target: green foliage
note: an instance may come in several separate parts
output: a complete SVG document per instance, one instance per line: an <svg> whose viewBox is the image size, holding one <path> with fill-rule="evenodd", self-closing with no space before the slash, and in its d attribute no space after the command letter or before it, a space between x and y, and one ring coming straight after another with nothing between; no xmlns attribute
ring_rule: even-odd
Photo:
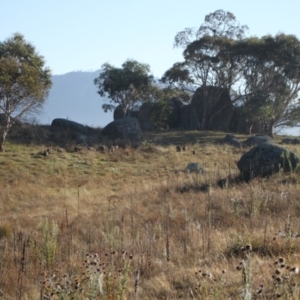
<svg viewBox="0 0 300 300"><path fill-rule="evenodd" d="M151 121L154 125L156 129L163 129L168 128L171 124L172 126L172 116L171 111L168 105L167 101L162 100L158 100L160 101L155 102L152 107L151 109L150 116Z"/></svg>
<svg viewBox="0 0 300 300"><path fill-rule="evenodd" d="M275 36L265 36L260 39L256 38L251 38L240 41L233 45L230 50L233 56L240 62L243 69L243 76L244 82L239 85L240 96L243 101L242 107L248 118L252 120L259 120L263 126L267 134L272 135L274 127L283 126L295 126L300 120L299 108L297 96L300 89L300 69L299 65L300 57L300 42L296 37L291 35L278 34Z"/></svg>
<svg viewBox="0 0 300 300"><path fill-rule="evenodd" d="M256 37L243 38L248 26L240 26L232 13L219 10L206 16L205 21L197 31L190 28L178 33L175 38L175 46L184 46L184 61L173 65L163 76L162 81L178 89L195 92L198 87L216 86L222 88L230 89L232 103L240 107L245 119L251 123L258 120L262 131L272 136L275 127L284 126L296 126L300 121L300 114L298 94L300 90L300 40L295 36L280 33L274 36L267 35L260 38ZM209 119L212 108L216 103L218 96L213 99L204 99L203 119Z"/></svg>
<svg viewBox="0 0 300 300"><path fill-rule="evenodd" d="M53 264L55 261L57 246L58 231L58 227L55 221L49 222L47 218L45 218L43 222L40 224L41 236L41 240L35 240L33 244L32 245L33 249L44 268L48 270Z"/></svg>
<svg viewBox="0 0 300 300"><path fill-rule="evenodd" d="M35 48L29 43L25 41L24 37L17 32L13 37L6 40L0 44L0 114L3 114L3 127L1 128L0 145L0 150L3 151L3 144L9 130L16 120L20 119L27 113L37 112L44 102L52 85L51 80L51 73L49 69L44 66L45 64L44 58L36 52Z"/></svg>
<svg viewBox="0 0 300 300"><path fill-rule="evenodd" d="M8 238L10 234L10 230L11 231L9 226L5 224L1 225L0 226L0 240L4 238Z"/></svg>
<svg viewBox="0 0 300 300"><path fill-rule="evenodd" d="M134 110L135 106L141 101L143 101L149 98L149 88L152 84L153 77L150 73L150 68L147 64L143 64L133 60L128 60L122 64L122 68L117 68L107 63L102 65L102 71L98 78L94 79L94 83L98 88L98 94L102 97L106 97L110 98L110 104L103 104L104 111L113 110L117 105L121 106L125 116L129 110Z"/></svg>

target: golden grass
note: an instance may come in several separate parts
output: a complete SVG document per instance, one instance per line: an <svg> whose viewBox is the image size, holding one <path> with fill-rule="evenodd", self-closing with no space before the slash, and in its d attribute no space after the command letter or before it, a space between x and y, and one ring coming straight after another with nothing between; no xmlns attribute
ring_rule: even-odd
<svg viewBox="0 0 300 300"><path fill-rule="evenodd" d="M6 145L6 152L0 154L0 210L0 298L7 299L69 299L63 288L50 298L46 295L50 290L54 293L55 285L63 285L50 278L56 272L56 278L67 276L72 284L68 288L74 299L244 299L246 285L241 271L237 271L236 266L245 259L241 248L248 244L252 244L251 263L251 292L254 299L274 299L277 292L289 299L299 299L299 274L290 275L289 269L283 268L286 280L274 284L274 261L281 256L285 257L289 266L296 267L300 257L300 240L296 235L300 230L299 173L287 174L279 173L267 179L255 179L248 183L233 183L221 188L215 184L219 179L239 174L235 163L247 149L238 149L213 143L226 134L219 132L181 132L149 133L140 148L128 147L109 154L92 151L54 153L45 158L42 153L50 144L18 143L12 138ZM92 275L83 275L82 265L87 253L97 253L99 257L100 271L87 269ZM189 162L197 162L208 172L204 175L187 174L184 169ZM102 276L103 294L99 293L99 285L94 292L90 276ZM178 144L188 144L188 151L178 153L174 147ZM255 294L261 283L264 287L262 294ZM289 149L300 154L297 146L290 145ZM84 291L75 288L77 279ZM52 142L53 150L59 146ZM194 156L192 150L197 150Z"/></svg>

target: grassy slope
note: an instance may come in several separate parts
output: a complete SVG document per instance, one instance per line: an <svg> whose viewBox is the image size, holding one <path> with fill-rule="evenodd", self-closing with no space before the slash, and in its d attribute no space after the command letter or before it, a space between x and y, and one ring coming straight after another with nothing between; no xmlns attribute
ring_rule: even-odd
<svg viewBox="0 0 300 300"><path fill-rule="evenodd" d="M276 292L287 293L289 285L294 284L294 278L290 278L285 286L274 287L272 279L275 269L273 262L278 256L284 256L292 266L298 262L300 246L297 238L285 238L274 236L275 232L284 231L289 226L293 232L300 232L298 219L300 215L298 174L278 174L268 179L254 180L248 184L236 184L223 189L213 186L218 179L239 173L235 163L246 150L213 144L218 139L225 136L223 132L168 132L148 134L142 146L136 149L129 147L110 154L91 151L54 153L45 158L41 153L50 145L55 149L59 143L42 138L48 132L40 131L22 140L18 137L11 137L6 146L6 152L0 155L0 207L1 211L0 228L0 292L9 299L41 299L41 293L54 288L45 287L50 281L39 284L42 272L47 279L55 271L70 276L70 281L81 274L80 268L84 253L99 253L101 261L107 261L107 269L118 277L112 281L104 276L104 282L112 287L112 292L89 299L117 299L116 292L123 288L128 300L135 296L139 299L176 299L180 298L217 299L241 299L241 293L247 286L242 280L242 273L236 270L236 265L248 255L239 249L249 243L253 246L251 280L253 292L261 284L265 285L264 299L273 299ZM204 176L184 173L184 168L190 162L199 162L207 172ZM126 273L121 254L123 250L133 254L130 270ZM175 152L176 144L187 144L190 148L185 152ZM52 235L58 240L49 245L52 227L58 230ZM204 185L213 185L204 193L198 189ZM214 274L215 280L208 279L202 272ZM287 146L299 155L297 146ZM140 270L140 281L136 281L136 270ZM196 149L196 155L191 154ZM116 271L122 266L122 271Z"/></svg>

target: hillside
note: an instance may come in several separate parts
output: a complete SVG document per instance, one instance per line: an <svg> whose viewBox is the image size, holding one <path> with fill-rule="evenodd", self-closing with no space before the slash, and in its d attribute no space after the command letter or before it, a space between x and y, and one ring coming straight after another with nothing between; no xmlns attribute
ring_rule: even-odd
<svg viewBox="0 0 300 300"><path fill-rule="evenodd" d="M52 78L53 86L50 91L49 96L45 104L41 115L36 117L40 124L50 124L54 118L66 118L76 122L95 127L103 127L113 120L112 113L104 113L102 109L103 101L97 93L97 89L93 82L95 78L99 75L100 70L93 72L72 72L62 75L54 75Z"/></svg>
<svg viewBox="0 0 300 300"><path fill-rule="evenodd" d="M0 234L0 299L92 299L96 300L109 299L162 299L233 299L269 299L300 299L300 278L299 274L300 246L299 171L288 173L281 172L270 177L255 179L248 183L223 181L223 186L215 184L221 179L239 174L235 163L248 148L242 149L213 143L224 136L225 132L181 131L148 132L140 146L127 144L111 153L85 149L76 153L71 146L65 152L56 152L57 147L67 140L69 133L57 132L55 140L47 126L31 128L32 133L24 135L24 128L8 139L5 152L0 155L0 203L1 211ZM203 174L187 173L185 168L189 162L197 162L207 171ZM177 144L189 146L187 151L175 152ZM55 151L46 157L42 154L50 145ZM298 145L287 145L288 149L300 154ZM247 137L239 135L240 140Z"/></svg>

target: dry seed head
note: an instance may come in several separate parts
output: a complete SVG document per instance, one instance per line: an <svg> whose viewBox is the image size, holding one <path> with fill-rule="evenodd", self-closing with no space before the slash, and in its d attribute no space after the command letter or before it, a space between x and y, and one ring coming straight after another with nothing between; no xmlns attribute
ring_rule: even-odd
<svg viewBox="0 0 300 300"><path fill-rule="evenodd" d="M283 281L281 277L276 277L276 281L280 283Z"/></svg>
<svg viewBox="0 0 300 300"><path fill-rule="evenodd" d="M299 274L299 268L298 267L294 267L290 269L290 272L295 274Z"/></svg>
<svg viewBox="0 0 300 300"><path fill-rule="evenodd" d="M242 261L240 261L236 268L238 270L242 270L244 267L244 265Z"/></svg>
<svg viewBox="0 0 300 300"><path fill-rule="evenodd" d="M246 251L250 251L251 253L252 249L252 245L251 244L247 244L245 247Z"/></svg>
<svg viewBox="0 0 300 300"><path fill-rule="evenodd" d="M263 291L263 287L265 287L261 284L260 286L259 284L259 287L256 292L258 293L256 294L261 294Z"/></svg>
<svg viewBox="0 0 300 300"><path fill-rule="evenodd" d="M285 260L283 257L280 257L278 260L279 263L282 264L286 261Z"/></svg>

